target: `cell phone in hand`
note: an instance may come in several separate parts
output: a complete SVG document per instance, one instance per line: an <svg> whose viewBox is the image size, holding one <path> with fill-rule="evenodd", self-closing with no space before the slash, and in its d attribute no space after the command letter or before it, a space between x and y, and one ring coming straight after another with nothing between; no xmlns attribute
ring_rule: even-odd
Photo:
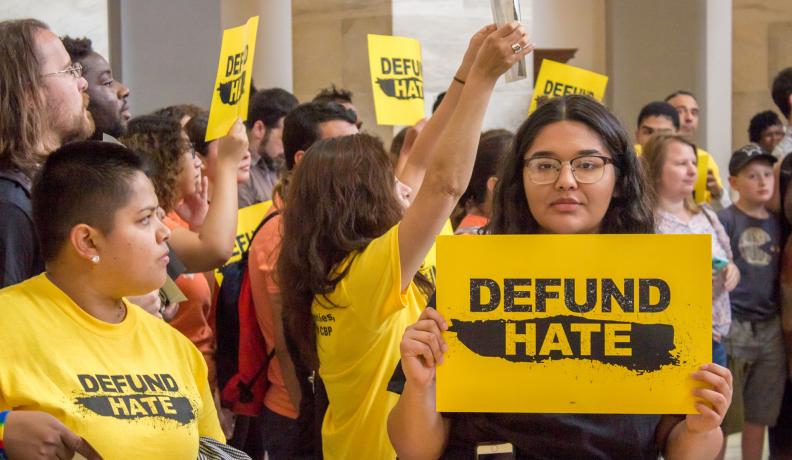
<svg viewBox="0 0 792 460"><path fill-rule="evenodd" d="M712 269L718 272L724 269L728 265L729 261L726 259L720 257L714 256L712 259Z"/></svg>

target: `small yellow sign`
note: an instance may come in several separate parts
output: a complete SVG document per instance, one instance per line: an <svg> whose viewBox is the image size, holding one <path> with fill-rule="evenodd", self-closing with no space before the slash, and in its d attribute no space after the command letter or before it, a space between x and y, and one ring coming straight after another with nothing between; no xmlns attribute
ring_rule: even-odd
<svg viewBox="0 0 792 460"><path fill-rule="evenodd" d="M694 188L694 197L696 202L700 204L708 202L710 198L707 186L707 175L710 168L709 164L710 156L707 154L702 154L702 152L699 148L697 152L697 179Z"/></svg>
<svg viewBox="0 0 792 460"><path fill-rule="evenodd" d="M538 97L552 98L572 94L582 94L590 96L599 101L603 100L608 77L591 71L546 59L543 59L537 78L529 110L530 114L536 109Z"/></svg>
<svg viewBox="0 0 792 460"><path fill-rule="evenodd" d="M237 118L247 119L248 106L252 75L252 70L259 16L253 16L244 25L224 30L218 67L213 93L205 139L207 142L226 135Z"/></svg>
<svg viewBox="0 0 792 460"><path fill-rule="evenodd" d="M382 125L412 125L425 116L424 105L422 60L420 41L411 38L368 34L369 60L377 124Z"/></svg>
<svg viewBox="0 0 792 460"><path fill-rule="evenodd" d="M445 337L449 347L444 363L437 368L437 410L447 412L602 413L645 414L696 413L692 389L703 385L693 381L689 375L702 364L711 362L711 243L709 235L512 235L490 236L464 235L438 238L437 305L450 327Z"/></svg>

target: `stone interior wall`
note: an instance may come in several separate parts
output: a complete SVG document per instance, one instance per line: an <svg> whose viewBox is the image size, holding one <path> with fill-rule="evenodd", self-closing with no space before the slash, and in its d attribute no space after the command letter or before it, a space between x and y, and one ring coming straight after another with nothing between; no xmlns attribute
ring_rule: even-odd
<svg viewBox="0 0 792 460"><path fill-rule="evenodd" d="M758 112L769 109L776 111L782 119L784 118L772 101L770 93L773 78L781 69L792 66L792 2L788 0L764 0L760 2L749 0L733 0L733 78L732 95L733 99L732 120L732 145L734 150L748 142L748 126L751 117Z"/></svg>

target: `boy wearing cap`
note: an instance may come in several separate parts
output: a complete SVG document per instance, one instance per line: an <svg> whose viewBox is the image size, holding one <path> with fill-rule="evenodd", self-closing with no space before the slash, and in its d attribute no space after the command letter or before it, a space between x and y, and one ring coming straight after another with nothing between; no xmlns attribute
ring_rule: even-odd
<svg viewBox="0 0 792 460"><path fill-rule="evenodd" d="M734 261L742 274L739 284L730 294L732 313L732 325L724 343L729 359L729 367L734 377L734 389L733 402L724 421L724 429L727 434L742 431L742 459L761 459L766 426L774 426L779 413L786 376L786 362L780 317L778 280L780 258L781 226L778 217L767 209L766 205L772 196L774 187L773 164L778 160L756 144L749 144L734 152L729 163L729 183L739 194L739 199L729 207L721 211L718 216L730 238Z"/></svg>

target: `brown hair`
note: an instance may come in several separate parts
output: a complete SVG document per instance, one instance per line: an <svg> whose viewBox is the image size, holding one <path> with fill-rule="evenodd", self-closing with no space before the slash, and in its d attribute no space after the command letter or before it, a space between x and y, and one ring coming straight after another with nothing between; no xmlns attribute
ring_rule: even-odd
<svg viewBox="0 0 792 460"><path fill-rule="evenodd" d="M146 164L146 172L153 184L161 207L167 212L171 211L176 204L178 193L176 189L178 176L181 171L180 159L189 147L188 142L181 134L182 130L180 123L176 120L153 115L143 115L129 121L127 131L120 139L123 144L143 157Z"/></svg>
<svg viewBox="0 0 792 460"><path fill-rule="evenodd" d="M277 268L284 302L284 322L289 336L295 340L305 363L311 366L318 365L316 353L316 331L311 309L314 300L330 307L344 307L332 304L327 297L347 274L350 264L340 265L343 261L365 249L372 240L381 236L400 221L403 211L394 194L393 187L395 178L391 162L380 140L367 134L357 134L318 141L309 148L298 167L294 171L287 193L287 205L283 214L283 239ZM431 284L424 275L416 274L415 282L426 293L431 290Z"/></svg>
<svg viewBox="0 0 792 460"><path fill-rule="evenodd" d="M658 133L650 138L643 150L641 161L648 177L647 181L651 192L651 196L656 200L658 196L658 187L666 160L666 154L668 145L674 142L679 142L692 148L695 156L697 148L687 137L678 134L664 133ZM697 204L692 195L685 198L684 203L685 209L694 214L701 211L701 207Z"/></svg>
<svg viewBox="0 0 792 460"><path fill-rule="evenodd" d="M57 146L45 146L46 114L46 105L41 86L40 63L36 54L35 35L40 29L49 30L48 26L42 22L34 19L0 21L0 168L16 168L30 176L37 170L47 153Z"/></svg>

